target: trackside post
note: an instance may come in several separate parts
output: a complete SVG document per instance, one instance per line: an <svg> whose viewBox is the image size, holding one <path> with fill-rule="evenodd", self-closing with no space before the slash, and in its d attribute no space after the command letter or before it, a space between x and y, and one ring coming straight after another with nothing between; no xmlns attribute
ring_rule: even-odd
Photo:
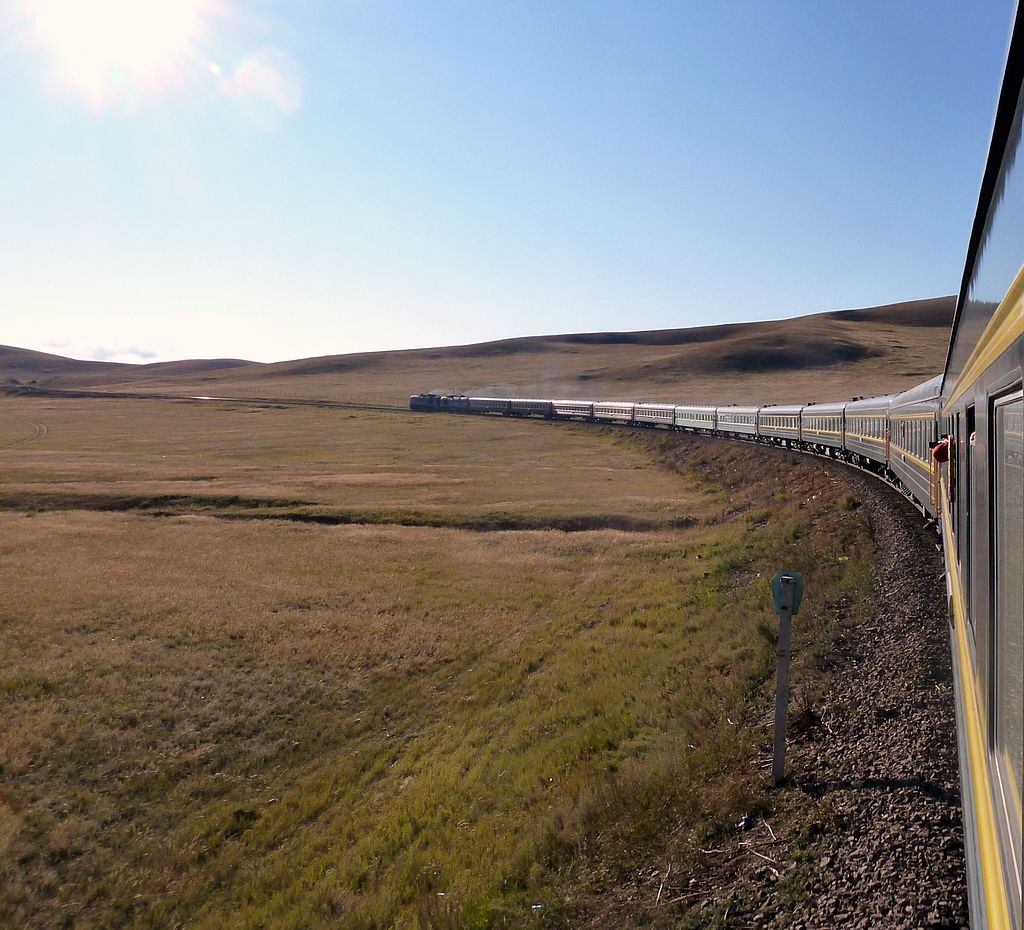
<svg viewBox="0 0 1024 930"><path fill-rule="evenodd" d="M774 786L780 785L784 778L785 752L791 646L791 619L798 612L803 593L803 581L800 575L794 571L786 570L776 574L771 583L774 608L780 619L778 645L777 686L775 708L775 725L772 774Z"/></svg>

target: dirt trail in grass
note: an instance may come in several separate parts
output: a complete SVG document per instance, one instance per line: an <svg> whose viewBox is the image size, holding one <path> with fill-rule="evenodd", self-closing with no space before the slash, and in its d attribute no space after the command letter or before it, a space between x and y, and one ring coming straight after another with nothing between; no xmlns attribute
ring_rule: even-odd
<svg viewBox="0 0 1024 930"><path fill-rule="evenodd" d="M631 532L645 532L694 526L699 521L692 517L675 515L660 519L648 519L618 513L551 516L507 513L489 513L463 516L437 512L352 510L340 511L320 507L316 501L227 495L144 495L19 492L8 496L0 495L0 511L44 513L75 511L119 513L134 512L154 517L175 517L199 515L226 520L270 520L329 526L360 525L448 528L481 532L554 530L570 533L609 529Z"/></svg>
<svg viewBox="0 0 1024 930"><path fill-rule="evenodd" d="M25 446L38 441L46 437L48 433L48 428L45 423L31 419L27 417L15 414L15 418L28 424L32 429L31 434L8 441L5 443L0 443L0 451L21 447Z"/></svg>

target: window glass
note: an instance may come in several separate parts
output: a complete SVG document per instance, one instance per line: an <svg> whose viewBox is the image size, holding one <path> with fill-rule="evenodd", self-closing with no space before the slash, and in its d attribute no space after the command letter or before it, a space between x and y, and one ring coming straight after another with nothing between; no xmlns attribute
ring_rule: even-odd
<svg viewBox="0 0 1024 930"><path fill-rule="evenodd" d="M1022 718L1024 711L1024 559L1024 401L1018 394L995 404L993 425L995 565L995 670L993 694L994 750L1003 793L1008 852L1016 865L1018 883L1020 879L1022 771L1024 767L1024 741L1022 737Z"/></svg>

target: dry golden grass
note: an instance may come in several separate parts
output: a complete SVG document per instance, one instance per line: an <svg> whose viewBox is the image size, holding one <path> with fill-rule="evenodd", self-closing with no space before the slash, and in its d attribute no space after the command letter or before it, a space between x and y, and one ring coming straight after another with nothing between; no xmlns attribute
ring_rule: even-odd
<svg viewBox="0 0 1024 930"><path fill-rule="evenodd" d="M504 519L541 527L587 517L596 525L661 524L688 518L698 497L656 471L616 434L598 434L582 426L398 414L357 414L319 409L205 404L166 401L0 398L0 428L14 437L32 437L31 421L46 423L48 435L7 455L0 477L0 505L122 507L181 512L214 508L311 519L482 525L500 528Z"/></svg>
<svg viewBox="0 0 1024 930"><path fill-rule="evenodd" d="M860 603L871 577L869 531L855 511L836 518L827 500L836 480L803 463L767 470L755 449L556 424L131 401L15 400L0 403L0 430L18 440L44 422L47 435L0 452L0 547L6 594L0 606L0 712L0 925L23 927L182 927L231 928L572 926L582 920L593 875L631 869L670 846L679 861L691 837L706 837L758 803L757 730L727 723L756 719L754 700L771 664L765 574L785 561L806 572L810 596L800 629L805 646L835 622L831 598ZM583 518L634 527L566 533L542 527ZM357 525L318 525L310 519L368 519ZM539 529L485 532L505 521Z"/></svg>

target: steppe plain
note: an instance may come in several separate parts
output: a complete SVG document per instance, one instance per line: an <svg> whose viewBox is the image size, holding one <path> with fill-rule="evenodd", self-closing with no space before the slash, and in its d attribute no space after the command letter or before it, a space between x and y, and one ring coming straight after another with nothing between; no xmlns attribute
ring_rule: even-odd
<svg viewBox="0 0 1024 930"><path fill-rule="evenodd" d="M581 425L346 411L255 401L238 404L147 399L22 396L0 396L0 547L6 594L0 609L0 704L0 924L23 927L574 927L599 918L606 890L644 871L699 875L699 851L768 804L763 766L774 632L765 579L783 564L804 571L811 596L797 634L804 706L846 626L870 611L873 548L868 520L829 470L793 455L783 470L768 470L751 446ZM244 366L183 366L160 374L94 369L55 373L28 353L6 355L8 379L63 388L168 390L385 402L452 377L453 350L439 359L390 355L385 363L262 376ZM860 330L877 351L790 370L799 391L831 369L830 388L865 365L881 366L860 394L920 379L940 368L943 332L937 324L891 323L883 315ZM595 344L602 388L624 378L615 396L668 392L675 369L615 375L622 340ZM471 354L467 364L525 386L544 350ZM686 919L687 900L653 901L645 920L670 927ZM739 366L713 376L751 393L770 373ZM896 326L909 350L884 353L885 330ZM655 342L647 335L630 363L643 368ZM577 372L558 383L583 393Z"/></svg>

